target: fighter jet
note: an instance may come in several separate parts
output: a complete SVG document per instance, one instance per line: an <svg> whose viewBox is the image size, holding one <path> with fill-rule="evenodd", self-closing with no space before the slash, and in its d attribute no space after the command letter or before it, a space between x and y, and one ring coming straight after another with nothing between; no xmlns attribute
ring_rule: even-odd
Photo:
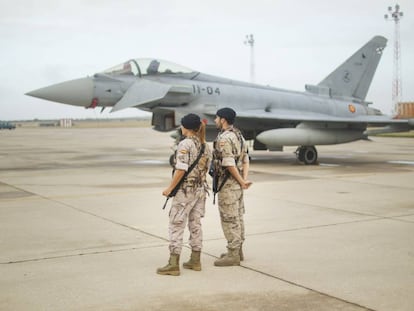
<svg viewBox="0 0 414 311"><path fill-rule="evenodd" d="M112 107L112 112L131 107L152 112L152 125L156 131L171 131L177 128L182 117L189 112L198 113L207 123L207 138L212 139L217 133L214 122L215 112L222 107L232 107L237 113L236 126L241 129L247 140L253 140L253 149L279 151L283 150L283 146L298 146L296 153L298 160L306 164L316 164L318 156L315 145L339 144L364 139L373 132L367 131L368 126L382 127L374 132L389 132L408 131L414 127L414 119L408 120L395 119L384 115L365 101L367 93L387 41L383 36L375 36L317 85L306 85L304 92L293 91L243 82L206 74L160 59L133 59L89 77L72 80L31 91L28 95L56 102L88 108L104 107Z"/></svg>

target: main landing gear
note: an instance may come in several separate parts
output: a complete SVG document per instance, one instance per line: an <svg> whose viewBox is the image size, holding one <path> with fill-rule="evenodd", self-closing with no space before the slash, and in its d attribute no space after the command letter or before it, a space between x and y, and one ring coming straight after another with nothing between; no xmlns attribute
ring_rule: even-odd
<svg viewBox="0 0 414 311"><path fill-rule="evenodd" d="M297 159L307 165L313 165L317 164L317 160L318 156L316 148L313 146L299 146L295 152Z"/></svg>

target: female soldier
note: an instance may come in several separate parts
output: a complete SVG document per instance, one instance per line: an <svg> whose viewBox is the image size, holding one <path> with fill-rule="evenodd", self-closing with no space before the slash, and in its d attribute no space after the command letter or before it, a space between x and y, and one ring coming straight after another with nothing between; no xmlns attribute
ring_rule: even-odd
<svg viewBox="0 0 414 311"><path fill-rule="evenodd" d="M188 219L188 226L190 233L189 243L191 247L192 251L190 260L182 265L185 268L200 271L201 269L200 257L202 245L202 234L201 219L204 215L205 209L206 194L208 191L208 186L206 180L206 176L211 160L211 152L205 140L205 125L197 115L190 113L182 118L181 123L181 129L182 133L185 137L178 145L176 155L176 161L175 170L170 185L161 193L165 196L169 196L176 186L179 185L181 179L184 178L173 200L169 216L169 235L170 243L169 247L170 255L169 261L166 266L157 269L157 273L163 275L172 275L176 276L180 275L179 259L182 247L183 237L185 227Z"/></svg>

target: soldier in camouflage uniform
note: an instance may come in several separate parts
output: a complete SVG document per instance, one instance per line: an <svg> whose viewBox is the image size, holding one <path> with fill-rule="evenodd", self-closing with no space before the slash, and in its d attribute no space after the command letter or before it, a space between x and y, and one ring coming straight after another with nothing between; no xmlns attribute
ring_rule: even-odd
<svg viewBox="0 0 414 311"><path fill-rule="evenodd" d="M214 143L213 163L215 172L218 176L217 181L218 201L221 223L224 235L227 240L227 253L221 255L219 259L214 262L215 266L226 266L239 265L243 257L242 246L244 239L244 222L243 217L244 211L243 190L249 188L252 183L247 180L249 165L249 159L247 151L247 146L241 132L233 126L237 112L230 108L222 108L217 111L215 121L217 127L221 130Z"/></svg>
<svg viewBox="0 0 414 311"><path fill-rule="evenodd" d="M195 166L184 180L173 200L169 216L169 233L170 243L169 247L170 255L169 263L164 267L157 269L157 273L163 275L180 275L179 259L182 248L184 230L187 222L190 233L189 243L191 247L192 251L190 260L182 265L185 268L201 271L200 257L202 246L202 233L201 218L204 217L206 196L208 190L208 186L206 180L206 176L211 160L211 151L205 140L205 124L201 122L199 116L192 114L188 114L181 119L181 125L182 134L186 137L180 141L177 148L175 169L171 183L163 192L163 196L168 196L180 182L186 172L196 160L201 152L201 156ZM201 149L204 144L204 151Z"/></svg>

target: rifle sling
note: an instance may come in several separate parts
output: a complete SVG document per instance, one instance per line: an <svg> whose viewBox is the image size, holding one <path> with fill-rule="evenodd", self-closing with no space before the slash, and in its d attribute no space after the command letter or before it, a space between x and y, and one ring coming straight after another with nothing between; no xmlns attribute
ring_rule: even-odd
<svg viewBox="0 0 414 311"><path fill-rule="evenodd" d="M201 158L204 152L205 148L205 144L202 144L200 152L198 155L198 157L196 159L185 173L173 190L171 192L168 197L172 197L175 196L181 186L186 178L189 174L194 168L197 164Z"/></svg>

